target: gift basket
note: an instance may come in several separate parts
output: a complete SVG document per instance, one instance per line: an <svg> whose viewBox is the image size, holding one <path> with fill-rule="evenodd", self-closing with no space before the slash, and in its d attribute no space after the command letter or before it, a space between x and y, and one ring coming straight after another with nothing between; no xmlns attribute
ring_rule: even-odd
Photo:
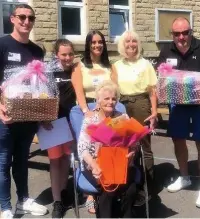
<svg viewBox="0 0 200 219"><path fill-rule="evenodd" d="M13 121L17 122L22 121L51 121L57 119L58 112L59 96L58 90L54 79L53 72L55 69L60 68L57 61L48 62L48 63L43 62L36 60L34 60L26 66L13 68L5 70L4 75L5 79L1 87L1 102L5 105L7 112L7 116L11 117Z"/></svg>
<svg viewBox="0 0 200 219"><path fill-rule="evenodd" d="M161 104L200 104L200 72L187 71L179 70L175 70L171 65L166 63L162 63L158 68L158 73L159 75L157 87L158 101Z"/></svg>
<svg viewBox="0 0 200 219"><path fill-rule="evenodd" d="M107 118L100 123L96 125L92 124L87 127L87 131L90 137L92 142L100 142L103 146L99 148L97 157L97 161L102 171L102 175L100 181L102 186L106 191L111 192L117 189L120 184L126 184L127 178L128 159L127 157L129 148L138 148L138 143L145 135L149 134L151 130L147 127L142 125L136 120L133 118L128 118L123 115L114 119L110 118Z"/></svg>

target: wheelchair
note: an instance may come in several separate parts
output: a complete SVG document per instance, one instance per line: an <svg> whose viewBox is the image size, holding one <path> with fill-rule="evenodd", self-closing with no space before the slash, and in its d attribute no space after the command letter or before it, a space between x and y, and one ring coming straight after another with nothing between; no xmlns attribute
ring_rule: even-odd
<svg viewBox="0 0 200 219"><path fill-rule="evenodd" d="M92 195L95 197L99 196L98 195L98 191L85 177L81 172L79 167L79 163L77 159L76 158L76 152L72 152L74 153L71 153L71 163L73 171L74 187L75 212L76 218L80 218L79 207L78 192L82 192L88 195ZM80 107L77 105L72 108L70 112L70 122L72 126L73 132L74 130L76 140L78 141L79 136L84 116ZM145 185L144 184L145 190L145 195L146 213L148 219L149 217L149 213L148 194L147 183L145 166L144 163L144 159L142 147L141 146L142 164L144 173ZM126 111L125 107L122 103L118 102L116 106L116 110L122 113L126 113ZM95 109L96 103L89 103L87 107L91 110Z"/></svg>

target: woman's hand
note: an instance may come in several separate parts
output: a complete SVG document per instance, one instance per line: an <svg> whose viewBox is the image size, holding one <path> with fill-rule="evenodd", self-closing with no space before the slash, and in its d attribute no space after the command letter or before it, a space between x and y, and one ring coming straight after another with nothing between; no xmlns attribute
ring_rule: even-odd
<svg viewBox="0 0 200 219"><path fill-rule="evenodd" d="M101 177L102 171L101 169L95 160L93 160L93 162L91 166L92 173L95 178L98 179Z"/></svg>
<svg viewBox="0 0 200 219"><path fill-rule="evenodd" d="M150 116L144 120L144 122L148 122L149 120L150 124L150 129L153 129L151 130L155 129L157 122L157 113L152 113L151 116Z"/></svg>
<svg viewBox="0 0 200 219"><path fill-rule="evenodd" d="M43 121L45 122L41 122L41 124L44 129L49 131L53 129L53 126L50 121Z"/></svg>

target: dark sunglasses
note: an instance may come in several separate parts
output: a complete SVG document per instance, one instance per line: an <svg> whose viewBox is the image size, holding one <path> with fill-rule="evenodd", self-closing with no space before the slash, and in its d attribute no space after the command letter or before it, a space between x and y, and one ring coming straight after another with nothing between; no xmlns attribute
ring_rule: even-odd
<svg viewBox="0 0 200 219"><path fill-rule="evenodd" d="M191 35L192 31L191 29L187 30L181 32L177 32L173 31L171 32L173 36L178 37L182 34L184 36L186 36Z"/></svg>
<svg viewBox="0 0 200 219"><path fill-rule="evenodd" d="M29 21L30 22L34 22L36 18L36 17L32 15L28 16L24 15L25 14L22 14L18 15L14 15L14 17L18 17L20 20L21 21L25 21L26 19L26 17Z"/></svg>

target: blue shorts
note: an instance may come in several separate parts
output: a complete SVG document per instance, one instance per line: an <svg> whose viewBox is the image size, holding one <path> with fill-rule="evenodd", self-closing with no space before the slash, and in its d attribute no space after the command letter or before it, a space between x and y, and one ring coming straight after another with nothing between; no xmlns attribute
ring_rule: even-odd
<svg viewBox="0 0 200 219"><path fill-rule="evenodd" d="M173 138L187 139L191 137L190 139L197 141L200 141L200 106L190 106L170 105L169 107L170 113L169 117L168 130L168 135ZM192 135L190 136L190 132Z"/></svg>

